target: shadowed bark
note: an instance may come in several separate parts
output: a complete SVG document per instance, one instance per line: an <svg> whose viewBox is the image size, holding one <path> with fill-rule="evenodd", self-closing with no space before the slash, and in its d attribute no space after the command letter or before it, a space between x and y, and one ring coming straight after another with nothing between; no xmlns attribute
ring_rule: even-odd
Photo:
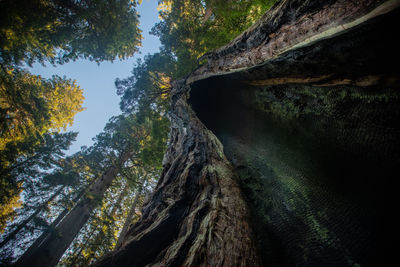
<svg viewBox="0 0 400 267"><path fill-rule="evenodd" d="M144 209L142 219L127 234L125 245L113 255L103 260L99 265L106 266L112 265L119 266L143 266L149 264L164 266L196 265L207 263L213 266L245 266L257 266L259 261L255 253L255 248L251 238L251 231L247 222L247 216L246 207L237 183L232 179L235 175L230 164L224 156L220 142L214 136L197 118L186 102L186 87L175 87L183 90L175 93L173 120L171 135L171 142L164 163L165 168L151 201Z"/></svg>
<svg viewBox="0 0 400 267"><path fill-rule="evenodd" d="M172 90L170 119L172 124L170 144L164 159L164 171L150 201L144 206L142 218L132 227L120 249L99 261L96 266L339 266L373 265L386 261L377 255L384 250L385 224L381 207L393 207L385 194L392 195L400 158L399 99L399 41L392 38L399 21L399 1L287 1L276 4L259 22L229 44L204 56L209 61L183 80L175 82Z"/></svg>

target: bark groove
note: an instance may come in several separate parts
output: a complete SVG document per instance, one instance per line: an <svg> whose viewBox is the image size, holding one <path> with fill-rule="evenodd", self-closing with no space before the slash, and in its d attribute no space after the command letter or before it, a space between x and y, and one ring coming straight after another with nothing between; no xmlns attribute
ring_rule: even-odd
<svg viewBox="0 0 400 267"><path fill-rule="evenodd" d="M175 87L173 110L171 114L174 124L171 131L171 142L164 159L164 171L150 202L145 206L141 220L132 229L120 250L97 264L97 266L142 266L146 265L163 266L259 266L260 262L257 256L255 246L252 240L252 234L248 222L248 215L246 206L239 188L234 178L235 174L231 165L224 155L222 145L214 135L198 119L187 103L186 97L188 88L182 84Z"/></svg>

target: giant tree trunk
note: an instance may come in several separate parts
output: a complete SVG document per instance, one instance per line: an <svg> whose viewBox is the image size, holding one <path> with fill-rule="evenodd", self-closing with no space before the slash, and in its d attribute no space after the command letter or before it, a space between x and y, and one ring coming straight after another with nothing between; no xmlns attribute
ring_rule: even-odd
<svg viewBox="0 0 400 267"><path fill-rule="evenodd" d="M115 166L111 166L104 172L102 176L98 177L94 183L89 186L88 192L74 207L57 226L55 230L50 233L41 243L36 250L27 257L23 257L17 261L16 266L27 266L50 267L55 266L80 230L85 224L89 218L91 213L93 210L101 200L106 190L118 174L120 167L129 157L129 153L123 153Z"/></svg>
<svg viewBox="0 0 400 267"><path fill-rule="evenodd" d="M144 206L142 218L132 227L120 249L97 263L97 266L309 266L364 266L381 264L389 258L379 258L378 253L386 249L384 241L387 214L382 208L396 209L390 197L396 196L394 186L400 164L400 126L396 123L400 116L399 84L400 70L398 66L400 41L395 37L400 18L400 1L338 1L283 0L266 13L258 23L226 46L205 56L209 61L183 80L174 83L171 100L171 138L164 162L164 171L149 203Z"/></svg>

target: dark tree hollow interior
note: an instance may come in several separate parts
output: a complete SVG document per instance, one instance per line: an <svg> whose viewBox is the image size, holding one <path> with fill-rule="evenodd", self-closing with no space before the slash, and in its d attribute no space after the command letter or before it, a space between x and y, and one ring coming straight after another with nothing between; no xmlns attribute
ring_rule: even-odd
<svg viewBox="0 0 400 267"><path fill-rule="evenodd" d="M379 17L345 33L286 53L259 66L238 72L205 79L192 83L189 102L199 118L222 142L226 156L233 165L239 177L239 183L251 212L251 222L265 266L290 266L295 265L318 266L370 266L383 262L378 254L383 251L389 237L386 232L388 217L387 209L395 209L395 182L398 177L400 162L400 108L398 79L400 75L398 66L400 41L393 36L399 23L399 10L383 17ZM342 82L364 80L369 78L376 81L365 86L360 82ZM280 78L277 83L258 82L273 78ZM315 83L309 77L328 77Z"/></svg>

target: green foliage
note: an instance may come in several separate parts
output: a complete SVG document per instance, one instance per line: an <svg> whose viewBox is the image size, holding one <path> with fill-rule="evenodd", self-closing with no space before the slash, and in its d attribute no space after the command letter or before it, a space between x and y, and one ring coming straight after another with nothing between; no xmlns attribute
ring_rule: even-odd
<svg viewBox="0 0 400 267"><path fill-rule="evenodd" d="M172 54L164 50L159 53L145 56L143 61L139 58L132 72L132 76L124 79L117 79L115 83L118 95L122 95L120 104L121 110L126 113L138 112L140 117L144 113L148 113L148 109L151 108L159 112L165 112L168 108L168 100L171 88L171 80L176 78L177 63Z"/></svg>
<svg viewBox="0 0 400 267"><path fill-rule="evenodd" d="M74 115L82 109L83 98L82 91L73 81L56 76L47 80L21 69L20 65L27 64L31 66L33 62L60 64L79 58L83 58L98 62L105 60L123 59L131 56L137 51L141 38L141 33L138 27L138 15L136 11L136 1L126 0L107 1L103 0L96 1L86 0L82 1L68 0L5 0L0 2L0 127L1 175L2 191L0 197L0 204L4 207L2 215L9 214L18 204L18 195L21 189L21 185L15 181L15 176L6 174L15 162L23 160L34 152L34 148L41 148L45 134L63 129L68 125L72 124Z"/></svg>
<svg viewBox="0 0 400 267"><path fill-rule="evenodd" d="M42 62L47 61L54 63L62 63L82 57L94 61L113 60L117 57L122 59L133 55L140 44L141 34L138 28L138 15L136 11L136 1L124 0L116 0L112 1L102 0L95 1L87 0L80 1L70 0L5 0L0 2L0 64L4 66L15 66L25 62L30 65L36 61Z"/></svg>
<svg viewBox="0 0 400 267"><path fill-rule="evenodd" d="M0 2L0 63L1 67L0 86L0 135L4 152L1 156L2 188L9 188L0 194L5 198L0 200L12 204L4 209L10 211L18 204L19 191L23 188L27 197L31 198L31 205L24 205L24 210L35 207L41 198L59 186L65 186L64 193L47 207L30 225L31 229L46 228L52 218L65 208L70 208L77 202L76 196L82 196L98 204L89 222L76 238L60 264L70 266L86 266L115 247L118 235L132 203L133 196L143 188L150 189L160 174L162 167L162 157L166 147L169 124L165 116L168 112L172 81L185 75L198 66L198 58L205 53L226 44L256 21L276 0L267 1L257 0L252 1L240 0L219 1L211 0L159 0L161 22L153 28L152 33L160 37L163 46L160 52L137 61L130 77L116 81L117 92L121 97L120 105L123 115L111 118L102 132L96 136L94 145L66 158L59 152L68 147L66 140L63 147L61 140L52 148L43 141L47 135L60 138L61 134L48 132L64 128L71 122L75 113L80 111L83 98L79 96L80 89L72 81L58 77L46 80L19 69L20 64L38 62L63 63L80 58L85 58L97 62L129 57L136 51L141 39L136 10L136 1L124 0L105 1L43 0L15 1L6 0ZM118 166L118 177L107 191L103 198L89 194L85 191L95 179L101 176L111 166ZM127 188L126 195L122 194L122 188Z"/></svg>
<svg viewBox="0 0 400 267"><path fill-rule="evenodd" d="M88 149L94 155L95 151L103 156L96 165L102 165L104 170L109 166L118 166L119 177L114 181L102 199L90 194L85 195L91 201L96 201L97 206L84 230L78 235L62 260L60 265L67 266L86 266L114 248L116 244L119 231L123 225L133 198L132 196L137 189L143 186L144 181L149 185L149 180L154 179L160 175L162 158L166 145L166 132L168 128L168 122L156 112L152 112L150 117L144 117L140 118L135 114L117 116L110 119L103 132L96 136L94 145ZM122 164L118 164L121 156L129 154L129 158Z"/></svg>
<svg viewBox="0 0 400 267"><path fill-rule="evenodd" d="M54 75L51 79L44 79L39 76L32 75L25 71L15 70L11 70L5 71L0 68L0 150L5 149L9 145L17 145L18 142L23 142L27 139L38 134L41 135L51 130L56 131L63 129L65 130L68 125L72 125L75 114L83 110L82 106L84 97L81 89L76 84L74 81ZM19 154L23 154L22 150Z"/></svg>
<svg viewBox="0 0 400 267"><path fill-rule="evenodd" d="M156 24L152 31L153 34L159 37L166 50L173 52L177 58L178 64L177 76L182 76L188 73L198 65L197 59L207 52L226 44L254 23L268 9L278 0L271 0L267 1L257 0L250 1L246 0L230 0L226 1L206 0L159 0L160 17L162 21Z"/></svg>
<svg viewBox="0 0 400 267"><path fill-rule="evenodd" d="M44 134L38 141L36 138L25 140L25 142L20 142L14 146L8 146L0 155L0 179L1 183L0 194L0 203L2 203L0 210L0 216L1 226L0 230L4 230L6 223L14 218L15 213L15 209L21 206L19 199L19 195L22 189L24 189L26 203L29 203L31 198L38 196L38 192L45 192L49 190L53 190L54 186L61 184L60 182L51 184L46 183L43 177L46 177L48 170L56 170L61 167L61 158L65 156L63 151L67 150L76 137L77 133L69 132L71 133L62 133ZM17 158L15 156L22 148L25 153Z"/></svg>

